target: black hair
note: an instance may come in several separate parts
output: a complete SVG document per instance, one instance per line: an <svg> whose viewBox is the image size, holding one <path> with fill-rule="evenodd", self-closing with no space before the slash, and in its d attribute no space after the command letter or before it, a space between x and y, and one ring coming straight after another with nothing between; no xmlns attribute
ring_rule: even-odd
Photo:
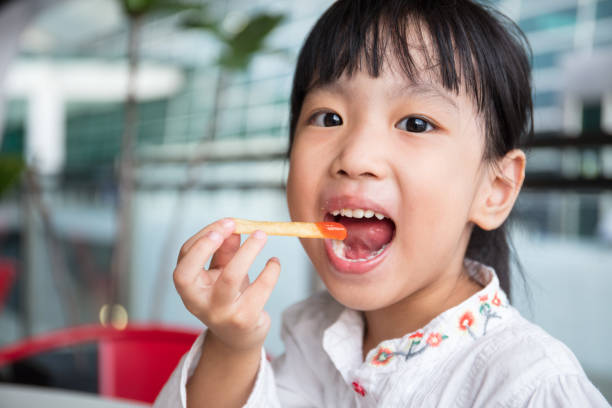
<svg viewBox="0 0 612 408"><path fill-rule="evenodd" d="M421 74L412 53L417 52L425 61L427 69L444 88L455 93L463 91L472 98L481 117L486 136L483 160L491 164L532 137L533 130L530 64L530 51L526 38L516 24L502 14L487 6L468 0L338 0L321 16L306 39L298 57L291 96L289 152L292 146L297 123L304 99L313 87L333 82L345 74L349 76L358 71L365 70L373 77L378 77L385 66L394 63L410 81L418 81ZM495 268L502 288L510 295L510 246L504 225L492 231L486 231L474 226L465 256Z"/></svg>

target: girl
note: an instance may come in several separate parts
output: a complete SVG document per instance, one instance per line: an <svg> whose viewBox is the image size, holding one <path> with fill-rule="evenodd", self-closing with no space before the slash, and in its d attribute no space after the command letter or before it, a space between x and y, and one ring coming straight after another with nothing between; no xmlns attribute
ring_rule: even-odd
<svg viewBox="0 0 612 408"><path fill-rule="evenodd" d="M277 258L270 259L256 280L250 284L246 273L267 237L258 230L241 245L232 221L226 218L208 226L184 243L174 275L175 285L187 308L208 327L184 357L157 399L156 406L345 407L439 407L609 406L587 378L574 356L565 346L522 318L508 302L509 280L508 246L503 227L523 183L526 156L518 148L520 140L532 133L530 71L519 29L499 14L471 1L391 0L340 0L331 6L312 29L299 56L291 97L290 162L287 196L291 218L296 221L336 220L349 230L346 241L302 240L303 246L328 290L285 311L283 330L286 353L269 363L262 348L270 322L263 309L281 271ZM203 269L212 255L209 269Z"/></svg>

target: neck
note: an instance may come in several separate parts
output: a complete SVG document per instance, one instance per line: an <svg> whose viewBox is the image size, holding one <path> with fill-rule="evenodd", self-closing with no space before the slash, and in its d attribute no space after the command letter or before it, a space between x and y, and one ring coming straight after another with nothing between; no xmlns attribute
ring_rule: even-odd
<svg viewBox="0 0 612 408"><path fill-rule="evenodd" d="M382 309L364 312L365 327L363 345L363 355L364 361L368 352L384 340L402 337L423 327L441 313L459 304L480 290L482 286L471 278L461 263L456 272L452 272L426 288Z"/></svg>

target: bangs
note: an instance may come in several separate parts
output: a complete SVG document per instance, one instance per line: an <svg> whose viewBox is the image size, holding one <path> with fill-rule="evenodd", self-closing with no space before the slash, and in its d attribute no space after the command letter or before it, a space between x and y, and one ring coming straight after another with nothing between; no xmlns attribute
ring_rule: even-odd
<svg viewBox="0 0 612 408"><path fill-rule="evenodd" d="M319 24L326 28L321 30L325 35L314 35L305 47L312 51L305 65L300 65L309 85L308 89L335 81L344 74L350 76L359 71L367 72L371 77L378 77L384 69L399 68L409 82L416 82L425 74L449 90L457 92L459 88L459 82L455 58L460 57L459 65L464 67L466 71L460 74L469 76L470 80L475 80L471 62L471 53L467 52L457 57L452 49L465 50L461 36L457 41L457 48L453 44L456 40L446 21L444 25L430 24L424 17L424 9L412 10L409 3L396 2L389 7L381 1L357 1L353 4L345 3L345 10L339 2L323 16ZM342 16L343 20L338 21L338 14ZM317 32L317 27L312 31Z"/></svg>
<svg viewBox="0 0 612 408"><path fill-rule="evenodd" d="M307 38L298 59L291 99L290 132L290 147L293 140L296 124L306 94L314 87L330 83L345 75L350 76L359 71L367 72L371 77L377 77L386 69L397 69L411 82L419 82L426 78L435 81L450 92L457 93L463 90L473 100L478 112L482 114L487 133L496 133L495 125L506 126L508 104L522 103L521 111L508 113L521 121L523 128L528 121L526 115L531 115L530 70L524 47L526 40L516 25L499 13L468 1L396 0L352 0L335 2L320 18ZM485 157L497 156L515 147L499 141L485 148Z"/></svg>

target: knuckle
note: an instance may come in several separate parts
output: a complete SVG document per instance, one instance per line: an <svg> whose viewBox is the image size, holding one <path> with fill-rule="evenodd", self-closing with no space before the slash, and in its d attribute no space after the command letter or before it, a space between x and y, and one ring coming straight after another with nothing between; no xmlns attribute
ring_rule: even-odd
<svg viewBox="0 0 612 408"><path fill-rule="evenodd" d="M190 247L190 245L187 245L191 242L190 241L186 241L181 247L179 251L179 259L186 255Z"/></svg>
<svg viewBox="0 0 612 408"><path fill-rule="evenodd" d="M220 277L218 279L223 285L232 287L237 285L239 283L236 278L236 277L231 274L227 273L222 273Z"/></svg>
<svg viewBox="0 0 612 408"><path fill-rule="evenodd" d="M184 276L180 271L179 268L175 268L174 272L173 273L173 280L174 284L177 289L181 288L187 284L186 280Z"/></svg>
<svg viewBox="0 0 612 408"><path fill-rule="evenodd" d="M194 243L193 247L194 247L196 251L200 252L207 249L209 245L207 240L205 237L201 237Z"/></svg>
<svg viewBox="0 0 612 408"><path fill-rule="evenodd" d="M258 327L261 327L267 330L271 324L271 320L270 316L266 313L264 311L258 321Z"/></svg>
<svg viewBox="0 0 612 408"><path fill-rule="evenodd" d="M232 325L238 329L241 330L246 330L250 328L252 324L252 320L248 314L243 312L239 312L235 314L234 315L232 319Z"/></svg>

